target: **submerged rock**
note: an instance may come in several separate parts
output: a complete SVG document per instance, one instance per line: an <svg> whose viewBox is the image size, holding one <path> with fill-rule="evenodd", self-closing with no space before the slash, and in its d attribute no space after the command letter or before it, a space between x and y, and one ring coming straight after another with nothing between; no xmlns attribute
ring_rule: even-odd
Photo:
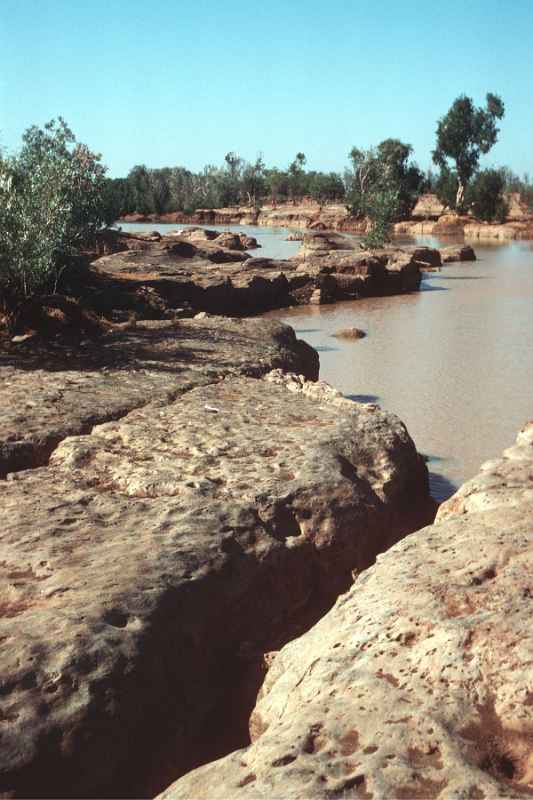
<svg viewBox="0 0 533 800"><path fill-rule="evenodd" d="M469 245L458 245L444 248L441 251L442 261L443 263L462 262L476 261L476 255L474 249Z"/></svg>
<svg viewBox="0 0 533 800"><path fill-rule="evenodd" d="M339 338L351 340L355 340L360 339L366 337L367 334L362 330L354 327L342 329L332 334L335 338Z"/></svg>
<svg viewBox="0 0 533 800"><path fill-rule="evenodd" d="M533 695L530 666L533 660L532 612L533 426L530 422L502 457L484 464L480 473L441 507L435 524L409 536L378 559L376 564L358 577L351 589L313 629L281 650L273 659L250 721L253 744L182 778L160 796L166 800L193 798L292 798L371 797L392 800L399 798L519 798L533 794Z"/></svg>

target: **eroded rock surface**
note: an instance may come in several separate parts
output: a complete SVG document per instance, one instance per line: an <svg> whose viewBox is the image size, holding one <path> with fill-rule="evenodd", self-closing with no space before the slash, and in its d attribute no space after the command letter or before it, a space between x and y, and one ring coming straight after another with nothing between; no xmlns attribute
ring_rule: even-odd
<svg viewBox="0 0 533 800"><path fill-rule="evenodd" d="M221 381L222 367L216 364L218 380L184 391L173 373L175 401L157 399L157 384L140 371L130 377L148 402L119 420L96 426L89 435L66 438L53 453L48 467L15 473L2 485L0 664L0 791L11 797L71 797L150 796L171 782L180 772L242 744L247 713L246 682L255 674L263 652L279 646L318 617L351 582L351 570L369 566L377 553L414 525L412 510L428 501L427 470L400 420L372 405L351 403L329 387L275 370L262 380L239 376L245 365L234 366ZM128 391L111 372L113 394ZM173 358L152 367L172 370ZM226 700L231 723L220 710Z"/></svg>
<svg viewBox="0 0 533 800"><path fill-rule="evenodd" d="M358 578L351 589L313 629L281 650L274 658L250 721L254 744L185 776L161 796L166 800L256 798L458 798L518 798L533 795L533 633L530 620L533 607L533 423L528 424L502 458L484 464L480 473L442 506L434 525L411 535L377 559L377 563Z"/></svg>
<svg viewBox="0 0 533 800"><path fill-rule="evenodd" d="M208 318L200 320L164 321L143 321L128 330L116 330L95 341L87 340L73 350L61 345L36 346L33 340L13 345L7 350L0 351L0 479L9 472L45 464L56 445L67 436L87 432L96 424L121 417L133 409L155 399L175 398L192 387L215 381L228 374L261 375L275 368L299 372L313 380L318 377L318 356L314 350L296 338L291 328L275 321Z"/></svg>
<svg viewBox="0 0 533 800"><path fill-rule="evenodd" d="M151 235L122 237L118 233L107 247L107 254L94 261L93 269L100 277L120 282L119 298L125 310L135 311L141 300L150 308L159 303L163 315L172 316L174 308L189 304L196 309L221 314L242 315L311 302L330 302L362 296L401 293L418 289L421 279L420 270L426 262L415 254L430 253L430 248L418 248L407 251L391 248L376 253L362 252L357 242L339 234L316 232L306 233L299 255L290 261L251 257L237 248L243 237L236 234L222 234L213 239L214 231L195 229L180 234L161 237ZM111 296L108 290L98 301L103 312ZM132 299L129 305L124 305L124 297Z"/></svg>

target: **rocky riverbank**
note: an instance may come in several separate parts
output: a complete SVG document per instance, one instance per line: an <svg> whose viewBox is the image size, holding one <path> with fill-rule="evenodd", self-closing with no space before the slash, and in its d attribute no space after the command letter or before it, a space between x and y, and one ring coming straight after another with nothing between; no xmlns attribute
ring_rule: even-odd
<svg viewBox="0 0 533 800"><path fill-rule="evenodd" d="M305 233L298 256L287 261L250 256L238 235L226 233L209 238L209 232L199 229L162 236L156 233L143 235L121 234L110 231L103 236L100 245L101 256L92 265L93 274L115 286L96 296L94 292L92 302L95 309L104 313L110 302L128 312L146 314L146 306L162 315L172 316L174 310L187 306L214 314L248 315L271 309L309 303L319 304L363 297L397 294L418 290L423 269L442 265L442 259L438 250L426 247L391 247L376 251L362 251L358 242L344 235L312 231ZM472 251L460 248L448 255L448 260L468 260L475 256ZM232 249L219 243L221 239L227 244L232 235L236 240Z"/></svg>
<svg viewBox="0 0 533 800"><path fill-rule="evenodd" d="M35 337L12 342L1 352L2 436L1 529L0 706L0 794L7 797L99 797L152 796L185 771L247 743L247 721L264 669L264 653L282 646L316 621L352 582L352 573L370 566L377 554L432 517L426 467L401 421L373 405L352 403L326 385L315 382L319 363L315 351L297 340L290 328L270 320L201 319L139 322L133 329L112 329L96 342L80 342L65 354L60 339L47 343Z"/></svg>
<svg viewBox="0 0 533 800"><path fill-rule="evenodd" d="M289 203L275 206L265 204L261 208L237 207L214 209L200 209L189 215L178 212L158 216L134 214L127 215L122 219L127 222L144 222L185 223L199 225L252 225L320 230L341 231L362 234L367 230L366 222L350 215L345 205L340 203L321 204L308 199L296 204ZM426 235L463 237L467 240L502 241L517 239L533 239L533 214L520 201L515 192L507 197L509 208L507 219L503 224L482 222L467 215L450 214L433 194L422 195L412 213L411 219L394 225L394 233L398 236L411 236Z"/></svg>
<svg viewBox="0 0 533 800"><path fill-rule="evenodd" d="M533 692L531 678L533 643L530 621L532 610L533 426L530 422L503 456L483 465L480 473L440 508L435 524L410 536L379 557L375 565L356 578L352 587L314 628L269 658L270 667L249 722L253 744L182 778L161 796L166 800L197 798L329 798L333 797L416 798L519 798L533 795Z"/></svg>

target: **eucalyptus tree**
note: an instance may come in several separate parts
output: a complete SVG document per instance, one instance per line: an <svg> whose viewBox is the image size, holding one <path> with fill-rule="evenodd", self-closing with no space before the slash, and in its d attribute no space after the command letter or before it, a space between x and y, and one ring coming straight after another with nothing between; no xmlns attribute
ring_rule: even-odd
<svg viewBox="0 0 533 800"><path fill-rule="evenodd" d="M504 103L498 95L487 93L485 107L475 107L472 99L464 95L459 96L453 103L446 115L438 121L436 136L437 140L436 147L432 154L433 160L442 170L449 169L449 162L453 161L457 180L457 188L454 206L458 209L462 209L464 205L466 188L478 168L481 155L488 153L497 140L499 129L496 122L504 117L505 110Z"/></svg>
<svg viewBox="0 0 533 800"><path fill-rule="evenodd" d="M305 154L302 152L298 152L288 168L288 180L290 195L294 202L295 198L304 194L304 185L305 173L304 168L307 160Z"/></svg>

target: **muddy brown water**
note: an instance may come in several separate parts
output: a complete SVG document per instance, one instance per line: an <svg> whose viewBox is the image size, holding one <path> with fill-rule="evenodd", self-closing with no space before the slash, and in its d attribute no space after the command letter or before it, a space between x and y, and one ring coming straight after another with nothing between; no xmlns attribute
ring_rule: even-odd
<svg viewBox="0 0 533 800"><path fill-rule="evenodd" d="M293 325L298 335L320 351L321 377L355 400L374 402L397 414L405 423L418 448L428 459L432 494L439 502L450 496L460 484L477 473L482 462L495 457L514 441L518 429L533 416L533 242L513 242L501 245L485 245L473 242L479 261L445 266L440 272L426 274L420 292L401 296L372 298L317 307L309 306L278 310L267 314ZM229 229L255 236L264 248L252 254L284 259L298 252L299 242L286 242L287 229L230 225ZM332 337L337 330L354 325L368 333L365 339L350 342ZM165 230L184 226L149 224L123 225L124 229ZM448 246L451 242L422 236L417 242L437 246ZM226 230L228 226L209 226Z"/></svg>
<svg viewBox="0 0 533 800"><path fill-rule="evenodd" d="M321 377L357 401L375 402L398 415L405 423L418 448L428 459L432 495L439 501L446 499L466 480L476 475L482 462L495 457L514 442L518 429L533 416L533 242L510 243L504 246L474 245L479 261L446 266L439 272L425 274L420 292L402 296L374 298L317 307L307 306L270 313L293 326L297 333L320 352ZM368 333L365 339L349 341L333 338L335 331L352 325ZM445 244L429 239L431 245Z"/></svg>

